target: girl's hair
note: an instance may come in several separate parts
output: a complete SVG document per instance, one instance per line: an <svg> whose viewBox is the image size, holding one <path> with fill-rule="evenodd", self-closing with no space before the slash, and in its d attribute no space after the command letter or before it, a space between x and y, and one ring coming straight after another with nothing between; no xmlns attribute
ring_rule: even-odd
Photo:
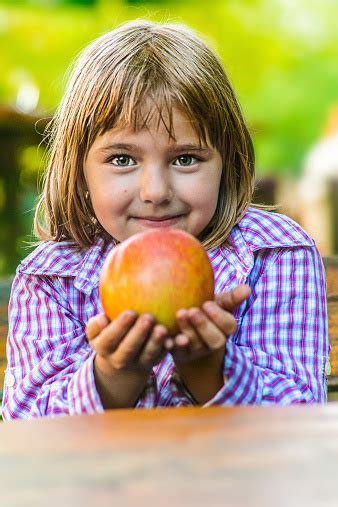
<svg viewBox="0 0 338 507"><path fill-rule="evenodd" d="M186 114L202 143L210 142L221 154L223 163L222 179L216 211L210 223L199 237L206 248L212 248L225 243L232 228L240 219L251 203L254 183L254 153L252 141L233 90L221 62L211 49L187 27L179 24L160 24L142 20L137 20L122 25L97 39L86 48L78 58L63 99L47 130L49 145L47 170L45 175L43 191L38 202L34 222L34 233L39 240L73 240L82 248L88 247L100 236L107 240L112 240L96 219L88 194L83 169L83 162L96 136L118 126L131 126L137 130L146 124L150 115L156 114L159 122L163 122L169 134L173 139L172 114L174 106ZM145 103L149 101L154 105L147 117L143 116Z"/></svg>

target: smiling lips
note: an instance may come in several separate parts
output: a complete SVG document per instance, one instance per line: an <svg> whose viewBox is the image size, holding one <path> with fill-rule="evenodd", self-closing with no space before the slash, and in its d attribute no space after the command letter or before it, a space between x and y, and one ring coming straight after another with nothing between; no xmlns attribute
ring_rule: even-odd
<svg viewBox="0 0 338 507"><path fill-rule="evenodd" d="M153 217L132 217L139 223L142 225L149 227L163 227L175 225L179 220L182 216L183 215L175 215L175 216Z"/></svg>

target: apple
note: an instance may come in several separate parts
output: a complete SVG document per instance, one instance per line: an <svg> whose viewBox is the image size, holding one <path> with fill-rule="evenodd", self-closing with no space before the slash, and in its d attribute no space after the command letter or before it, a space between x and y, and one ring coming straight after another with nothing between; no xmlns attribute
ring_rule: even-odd
<svg viewBox="0 0 338 507"><path fill-rule="evenodd" d="M164 325L172 336L176 335L179 331L176 319L176 310L200 307L205 301L214 299L214 276L212 266L205 250L200 242L190 234L181 230L168 228L160 228L136 234L114 247L107 257L100 273L99 292L103 310L110 320L114 320L120 313L126 310L135 310L138 314L150 313L155 317L157 322Z"/></svg>

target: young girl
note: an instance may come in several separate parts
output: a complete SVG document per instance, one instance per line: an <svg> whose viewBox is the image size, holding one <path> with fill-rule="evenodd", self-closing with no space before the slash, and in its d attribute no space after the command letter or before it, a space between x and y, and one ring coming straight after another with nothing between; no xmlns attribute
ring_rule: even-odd
<svg viewBox="0 0 338 507"><path fill-rule="evenodd" d="M121 26L94 41L78 59L63 100L54 119L44 189L36 211L35 233L42 243L19 265L13 285L9 309L8 361L3 408L4 419L102 412L105 408L245 404L281 404L322 402L326 400L325 367L329 353L324 270L314 242L298 225L288 218L251 205L254 180L254 156L252 142L233 91L219 59L197 36L184 26L135 21ZM136 233L159 227L174 227L187 231L200 239L208 252L215 274L215 300L206 302L201 308L183 308L176 314L181 332L174 337L149 314L137 315L130 309L111 322L103 315L98 293L99 272L108 253L118 243Z"/></svg>

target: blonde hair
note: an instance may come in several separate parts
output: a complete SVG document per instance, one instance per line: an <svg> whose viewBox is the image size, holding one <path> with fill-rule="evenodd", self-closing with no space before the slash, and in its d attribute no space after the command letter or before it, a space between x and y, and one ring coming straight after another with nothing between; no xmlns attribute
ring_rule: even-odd
<svg viewBox="0 0 338 507"><path fill-rule="evenodd" d="M82 248L90 246L99 235L108 241L112 239L97 220L88 196L83 170L83 162L96 136L116 126L133 126L136 130L145 125L149 117L141 117L145 101L150 99L154 105L154 109L172 137L172 111L174 107L179 108L190 120L201 142L209 142L220 152L223 162L222 178L216 211L211 221L199 238L206 248L212 248L225 243L232 228L240 219L251 203L254 184L254 153L252 141L230 82L218 57L191 29L179 24L160 24L142 20L137 20L122 25L98 38L85 49L76 61L63 99L47 131L49 144L47 169L44 179L43 190L37 205L34 222L34 234L41 240L73 240ZM169 121L165 124L163 112L168 113Z"/></svg>

